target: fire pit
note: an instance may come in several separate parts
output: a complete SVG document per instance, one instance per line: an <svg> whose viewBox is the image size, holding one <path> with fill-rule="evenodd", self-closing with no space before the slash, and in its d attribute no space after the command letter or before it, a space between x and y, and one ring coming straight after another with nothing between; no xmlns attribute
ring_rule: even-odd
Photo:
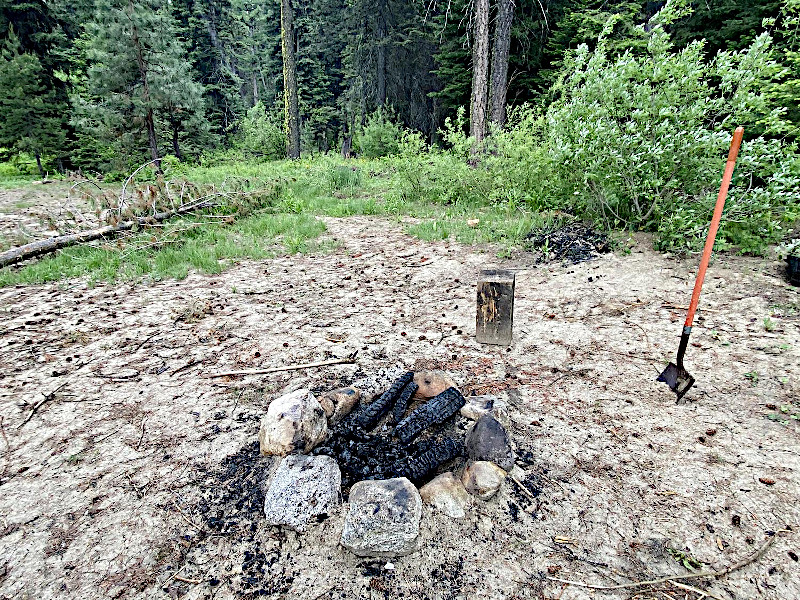
<svg viewBox="0 0 800 600"><path fill-rule="evenodd" d="M265 498L265 512L268 522L301 531L334 512L341 496L350 501L340 543L360 556L398 556L415 551L423 499L450 517L462 518L471 495L486 501L496 493L515 461L506 429L496 419L493 399L486 397L465 398L446 375L406 372L370 401L355 406L361 392L355 388L336 389L317 400L308 390L298 390L274 400L261 424L260 445L262 454L285 455L273 476ZM460 478L444 468L456 470L466 463ZM478 419L470 429L469 419Z"/></svg>

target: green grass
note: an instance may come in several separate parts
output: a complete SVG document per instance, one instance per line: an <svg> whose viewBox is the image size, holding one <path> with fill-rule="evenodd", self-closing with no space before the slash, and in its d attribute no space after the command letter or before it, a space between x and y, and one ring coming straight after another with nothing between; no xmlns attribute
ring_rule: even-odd
<svg viewBox="0 0 800 600"><path fill-rule="evenodd" d="M0 286L41 283L76 277L88 277L90 282L124 280L138 280L148 276L152 281L167 278L184 279L191 270L206 273L220 273L225 267L244 259L262 259L277 255L329 250L329 246L322 245L314 240L326 229L324 223L308 214L257 213L238 220L232 225L219 224L191 227L202 220L202 216L195 219L183 219L173 222L153 239L154 234L148 230L122 240L112 241L99 247L89 246L74 246L20 268L7 268L0 270Z"/></svg>
<svg viewBox="0 0 800 600"><path fill-rule="evenodd" d="M317 216L346 217L356 215L378 215L396 219L409 216L420 220L417 224L405 224L406 233L426 241L450 239L465 244L496 243L501 255L524 245L524 238L531 231L553 226L565 220L563 213L539 212L525 208L525 204L489 200L483 192L462 181L469 171L453 175L444 170L440 176L460 179L462 187L448 193L439 194L446 184L425 195L412 187L418 166L393 159L344 159L329 155L293 161L252 162L225 156L210 164L195 166L180 165L165 177L175 180L185 179L197 185L213 184L219 189L230 185L252 190L277 184L277 192L268 196L255 211L230 223L199 216L171 221L164 228L150 229L96 246L72 247L24 266L0 269L0 286L40 283L85 276L90 283L101 281L184 278L192 271L216 273L241 260L269 258L278 254L330 251L330 246L315 240L326 228ZM467 224L476 218L479 223Z"/></svg>

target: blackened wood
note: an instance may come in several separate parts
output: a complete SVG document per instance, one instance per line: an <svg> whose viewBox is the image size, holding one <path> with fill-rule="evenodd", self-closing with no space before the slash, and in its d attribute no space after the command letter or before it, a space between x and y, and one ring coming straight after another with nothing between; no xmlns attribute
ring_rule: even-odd
<svg viewBox="0 0 800 600"><path fill-rule="evenodd" d="M480 272L477 289L476 340L481 343L502 345L509 346L512 342L515 277L513 272L502 270L485 270Z"/></svg>
<svg viewBox="0 0 800 600"><path fill-rule="evenodd" d="M409 401L419 388L417 384L410 380L403 389L397 398L394 405L392 415L392 423L395 424L401 421L408 407Z"/></svg>
<svg viewBox="0 0 800 600"><path fill-rule="evenodd" d="M414 481L419 481L443 464L461 455L464 448L462 443L449 438L442 440L437 440L425 450L398 463L395 468L398 477L405 477Z"/></svg>
<svg viewBox="0 0 800 600"><path fill-rule="evenodd" d="M397 425L393 434L404 444L408 443L423 431L434 424L441 423L454 414L465 404L465 399L456 388L451 387L419 407Z"/></svg>
<svg viewBox="0 0 800 600"><path fill-rule="evenodd" d="M413 372L407 372L396 380L393 383L380 397L362 409L357 416L354 423L365 430L372 429L377 423L389 410L394 405L395 401L409 382L413 379Z"/></svg>

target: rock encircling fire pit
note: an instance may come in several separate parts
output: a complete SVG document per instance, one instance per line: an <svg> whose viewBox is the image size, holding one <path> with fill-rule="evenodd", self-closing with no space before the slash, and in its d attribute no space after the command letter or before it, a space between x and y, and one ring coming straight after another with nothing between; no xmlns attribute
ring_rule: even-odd
<svg viewBox="0 0 800 600"><path fill-rule="evenodd" d="M515 461L508 433L497 417L503 414L491 396L464 398L450 377L441 372L405 372L379 394L364 394L357 388L344 388L325 393L318 401L308 389L297 390L273 400L261 424L259 436L261 454L282 456L265 497L265 515L270 524L288 527L301 532L333 511L343 498L349 501L340 544L358 556L392 557L405 555L417 549L423 500L450 518L463 518L472 496L486 501L495 495ZM367 396L373 400L357 404Z"/></svg>

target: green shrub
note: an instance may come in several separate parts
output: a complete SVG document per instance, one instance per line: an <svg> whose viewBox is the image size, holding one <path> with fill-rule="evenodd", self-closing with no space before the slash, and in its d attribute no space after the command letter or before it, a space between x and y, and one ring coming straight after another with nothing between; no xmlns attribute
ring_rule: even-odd
<svg viewBox="0 0 800 600"><path fill-rule="evenodd" d="M400 144L403 137L403 128L392 120L392 113L388 110L380 109L369 115L364 126L356 135L354 141L354 146L359 154L366 158L377 158L399 154Z"/></svg>
<svg viewBox="0 0 800 600"><path fill-rule="evenodd" d="M711 216L732 131L740 123L749 131L775 135L783 129L781 110L773 108L765 91L780 69L771 56L769 35L763 34L742 52L721 52L709 62L704 59L702 42L694 42L676 53L661 25L651 31L646 57L627 53L613 60L605 54L602 40L593 54L583 45L572 57L559 89L560 97L546 112L547 139L555 203L599 220L609 226L656 230L661 249L686 249L700 244ZM781 223L792 203L797 202L789 190L798 189L800 179L792 149L779 140L760 136L746 139L738 161L720 233L721 244L736 245L742 252L761 252L766 244L779 240Z"/></svg>
<svg viewBox="0 0 800 600"><path fill-rule="evenodd" d="M259 102L248 110L239 127L239 131L235 145L240 150L247 156L269 160L276 160L286 157L286 138L284 133L280 114L273 112L267 112L263 104Z"/></svg>
<svg viewBox="0 0 800 600"><path fill-rule="evenodd" d="M22 176L23 174L16 165L11 162L2 162L0 165L0 178L17 178Z"/></svg>

